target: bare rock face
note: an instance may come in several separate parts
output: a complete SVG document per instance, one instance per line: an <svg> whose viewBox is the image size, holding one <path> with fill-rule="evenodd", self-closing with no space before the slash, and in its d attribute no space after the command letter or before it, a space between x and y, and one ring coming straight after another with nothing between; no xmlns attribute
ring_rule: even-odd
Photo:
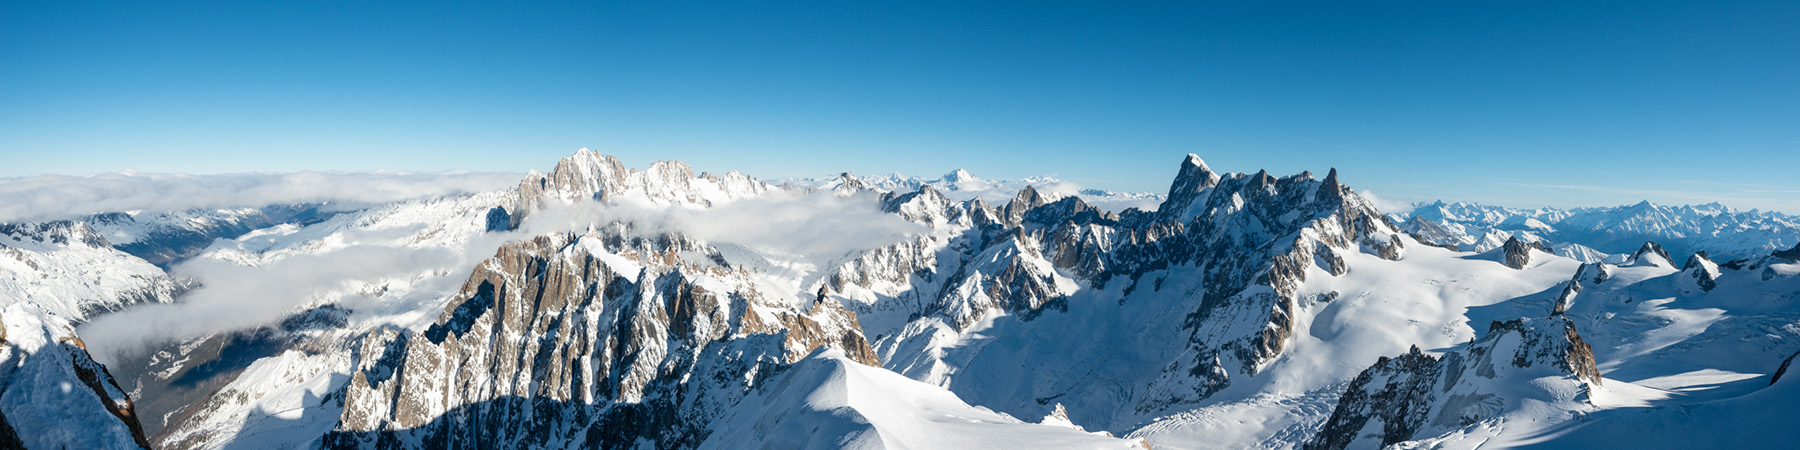
<svg viewBox="0 0 1800 450"><path fill-rule="evenodd" d="M754 289L746 272L682 259L679 253L717 254L710 247L676 237L632 238L616 232L545 236L504 246L492 259L480 264L434 325L417 334L385 329L372 332L360 346L358 367L344 391L344 409L337 427L324 441L329 448L625 448L647 445L657 448L692 448L706 437L709 422L760 383L820 346L841 350L860 363L878 365L854 315L827 298L796 306L770 301Z"/></svg>
<svg viewBox="0 0 1800 450"><path fill-rule="evenodd" d="M149 448L148 441L138 420L133 403L103 365L92 359L84 344L65 320L39 309L35 304L23 303L0 310L0 381L0 448L47 449L78 448L110 449Z"/></svg>
<svg viewBox="0 0 1800 450"><path fill-rule="evenodd" d="M1506 397L1523 390L1515 386L1530 383L1546 375L1561 375L1557 382L1582 390L1602 384L1590 347L1582 341L1572 322L1562 316L1534 319L1524 318L1492 323L1487 334L1463 348L1451 351L1440 358L1423 354L1417 347L1396 358L1383 358L1353 380L1323 428L1303 446L1307 449L1341 449L1351 446L1386 446L1413 439L1417 434L1435 435L1489 419L1523 399ZM1554 400L1555 394L1546 392L1541 397ZM1363 429L1379 431L1361 435Z"/></svg>
<svg viewBox="0 0 1800 450"><path fill-rule="evenodd" d="M1356 434L1372 420L1380 423L1380 445L1385 446L1409 439L1426 420L1433 398L1432 388L1437 384L1443 369L1442 360L1422 353L1415 345L1408 353L1392 358L1383 358L1356 378L1340 400L1337 409L1317 436L1305 445L1306 449L1342 449L1361 436Z"/></svg>
<svg viewBox="0 0 1800 450"><path fill-rule="evenodd" d="M1530 262L1530 250L1534 249L1546 253L1551 253L1551 250L1538 241L1526 242L1519 239L1515 236L1510 238L1503 244L1502 249L1504 257L1504 264L1508 267L1523 270Z"/></svg>

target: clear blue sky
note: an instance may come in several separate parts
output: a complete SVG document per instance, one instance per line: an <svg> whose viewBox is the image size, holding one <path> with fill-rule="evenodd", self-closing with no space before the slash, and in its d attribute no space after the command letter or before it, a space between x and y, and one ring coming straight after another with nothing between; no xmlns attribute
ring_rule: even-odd
<svg viewBox="0 0 1800 450"><path fill-rule="evenodd" d="M1088 186L1163 192L1184 154L1197 152L1217 170L1289 173L1338 167L1351 185L1398 201L1446 198L1522 206L1723 201L1731 206L1800 210L1800 2L1468 2L1270 3L1180 6L1115 2L810 2L751 7L754 2L244 2L84 2L0 0L0 176L135 170L202 173L315 169L522 170L547 167L582 146L617 155L636 168L658 159L684 159L702 170L739 170L760 177L817 176L842 170L936 175L961 166L987 178L1055 174Z"/></svg>

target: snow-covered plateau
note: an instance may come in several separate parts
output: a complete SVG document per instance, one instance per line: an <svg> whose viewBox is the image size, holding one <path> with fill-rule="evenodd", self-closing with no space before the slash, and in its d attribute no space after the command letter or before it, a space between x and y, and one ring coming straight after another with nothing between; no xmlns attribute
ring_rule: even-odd
<svg viewBox="0 0 1800 450"><path fill-rule="evenodd" d="M1595 448L1788 447L1800 441L1800 375L1785 373L1800 351L1800 218L1710 205L1520 210L1462 203L1420 204L1406 214L1385 214L1328 170L1324 174L1217 173L1195 154L1180 160L1167 194L1090 190L1049 177L988 181L960 169L937 179L884 175L763 181L737 172L697 174L681 161L660 161L640 170L585 148L507 189L396 202L351 210L315 205L252 205L222 210L132 211L0 227L0 448L316 449L565 448L773 449L1088 448Z"/></svg>

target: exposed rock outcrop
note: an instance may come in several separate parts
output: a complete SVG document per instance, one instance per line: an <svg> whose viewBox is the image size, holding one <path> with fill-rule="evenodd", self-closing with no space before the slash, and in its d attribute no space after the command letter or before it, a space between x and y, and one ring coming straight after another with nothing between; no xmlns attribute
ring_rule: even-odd
<svg viewBox="0 0 1800 450"><path fill-rule="evenodd" d="M1486 335L1462 348L1453 350L1440 357L1425 355L1417 347L1396 358L1383 358L1356 377L1340 399L1337 407L1318 433L1303 446L1307 449L1342 449L1360 441L1368 441L1367 446L1386 446L1409 440L1420 435L1436 435L1495 417L1524 399L1507 397L1531 390L1520 385L1544 389L1570 389L1584 392L1602 382L1590 347L1581 339L1572 322L1561 316L1547 318L1514 320L1492 323ZM1555 392L1542 392L1542 401L1561 401ZM1372 434L1360 434L1364 430L1379 430ZM1547 375L1552 381L1537 380Z"/></svg>
<svg viewBox="0 0 1800 450"><path fill-rule="evenodd" d="M1800 351L1799 351L1785 358L1771 377L1769 384L1772 385L1781 379L1796 357L1800 357Z"/></svg>
<svg viewBox="0 0 1800 450"><path fill-rule="evenodd" d="M879 365L854 316L827 297L797 306L765 298L742 271L684 259L680 254L717 254L707 246L672 236L634 239L618 228L584 235L554 235L508 244L474 272L434 325L419 334L387 332L369 334L358 352L361 360L344 393L345 408L337 428L325 441L330 448L628 448L644 443L659 448L692 448L706 437L708 423L762 381L820 346L840 350L859 363Z"/></svg>
<svg viewBox="0 0 1800 450"><path fill-rule="evenodd" d="M1530 250L1537 250L1548 254L1552 251L1540 242L1532 241L1522 241L1515 236L1510 238L1502 245L1503 261L1506 266L1515 269L1524 269L1531 261Z"/></svg>
<svg viewBox="0 0 1800 450"><path fill-rule="evenodd" d="M1794 247L1786 250L1779 250L1771 253L1771 256L1784 259L1790 261L1800 262L1800 244L1796 244Z"/></svg>

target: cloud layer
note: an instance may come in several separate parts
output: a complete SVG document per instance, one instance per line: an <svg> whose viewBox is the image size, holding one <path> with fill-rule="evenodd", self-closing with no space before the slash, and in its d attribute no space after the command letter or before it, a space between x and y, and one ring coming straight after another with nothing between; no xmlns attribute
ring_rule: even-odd
<svg viewBox="0 0 1800 450"><path fill-rule="evenodd" d="M446 271L461 264L463 259L458 253L442 247L419 248L373 245L357 245L322 253L297 255L277 260L262 266L248 266L218 259L198 258L177 266L171 274L196 280L199 287L183 295L177 303L140 305L117 313L102 316L81 327L80 334L102 358L109 358L121 352L133 353L163 342L216 332L252 328L278 321L301 305L318 296L352 287L352 283L431 270Z"/></svg>
<svg viewBox="0 0 1800 450"><path fill-rule="evenodd" d="M627 222L644 234L672 233L715 243L729 243L779 255L799 256L820 261L828 260L859 250L877 247L899 241L907 234L927 231L925 227L880 210L876 199L865 197L839 198L827 192L793 194L777 191L763 197L743 199L709 208L652 205L627 202L604 204L590 202L535 212L523 226L527 235L540 235L593 224Z"/></svg>
<svg viewBox="0 0 1800 450"><path fill-rule="evenodd" d="M173 211L201 208L259 207L274 204L309 203L332 203L351 208L408 199L493 190L514 186L522 178L521 174L462 172L305 172L291 173L260 173L215 175L108 173L90 176L47 175L21 178L0 178L0 223L68 219L90 214L138 210Z"/></svg>
<svg viewBox="0 0 1800 450"><path fill-rule="evenodd" d="M177 303L140 305L100 317L81 327L80 333L100 359L112 359L122 355L139 354L155 345L212 333L249 329L274 323L310 304L336 303L381 317L421 308L433 309L457 288L476 264L492 255L502 242L620 222L629 223L633 232L645 235L678 234L705 241L740 245L770 256L807 259L816 265L901 240L907 233L924 232L926 228L881 211L876 200L867 196L845 199L825 193L801 195L778 192L759 198L744 199L708 208L655 205L627 201L616 204L586 202L536 211L516 231L475 235L457 248L404 246L415 234L433 232L426 224L385 223L374 229L353 228L337 231L332 239L349 243L348 247L324 252L295 254L254 266L203 256L175 266L172 275L198 281L199 287L182 295ZM400 296L367 297L353 293L366 283L395 278L410 279Z"/></svg>

